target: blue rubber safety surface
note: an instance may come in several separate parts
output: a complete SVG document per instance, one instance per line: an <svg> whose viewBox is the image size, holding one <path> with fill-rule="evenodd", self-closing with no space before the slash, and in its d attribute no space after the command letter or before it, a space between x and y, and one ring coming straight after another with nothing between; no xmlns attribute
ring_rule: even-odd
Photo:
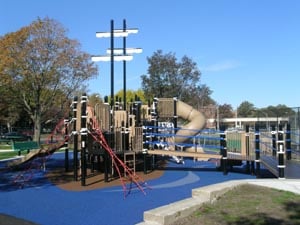
<svg viewBox="0 0 300 225"><path fill-rule="evenodd" d="M59 164L63 165L64 159L64 154L58 153L50 157L47 161L47 171L33 168L32 169L24 168L24 171L32 171L25 173L20 173L23 171L13 171L5 170L0 172L0 214L5 214L44 225L132 225L143 221L143 212L167 204L190 197L192 189L229 180L244 179L255 179L255 177L247 174L231 172L226 175L219 171L216 171L214 162L202 162L186 159L184 164L177 164L170 160L162 177L153 180L147 181L147 188L145 185L145 196L138 188L134 187L125 199L122 186L85 191L67 191L59 188L47 180L45 173ZM0 169L2 165L2 169L4 163L0 163ZM20 188L22 182L24 186Z"/></svg>

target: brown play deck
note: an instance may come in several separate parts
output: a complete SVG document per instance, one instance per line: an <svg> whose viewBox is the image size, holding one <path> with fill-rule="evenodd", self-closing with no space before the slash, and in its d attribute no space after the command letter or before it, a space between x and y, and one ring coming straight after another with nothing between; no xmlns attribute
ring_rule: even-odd
<svg viewBox="0 0 300 225"><path fill-rule="evenodd" d="M173 151L161 150L158 149L154 150L148 150L148 154L157 155L179 156L184 157L188 157L195 158L203 160L214 159L221 159L222 157L221 155L215 154L211 154L203 152L195 152L177 151ZM285 163L286 163L285 174L285 178L294 179L300 179L300 161L294 160L286 160ZM271 173L277 177L278 177L278 159L275 157L270 156L266 155L261 155L260 161L263 166L268 169ZM229 152L227 154L228 159L233 160L251 161L255 161L255 156L252 155L248 156L237 153Z"/></svg>
<svg viewBox="0 0 300 225"><path fill-rule="evenodd" d="M176 151L158 150L148 150L147 152L148 154L157 155L161 155L178 156L187 157L203 159L203 160L214 159L221 159L222 156L218 154L210 154L202 152L192 152L180 151Z"/></svg>

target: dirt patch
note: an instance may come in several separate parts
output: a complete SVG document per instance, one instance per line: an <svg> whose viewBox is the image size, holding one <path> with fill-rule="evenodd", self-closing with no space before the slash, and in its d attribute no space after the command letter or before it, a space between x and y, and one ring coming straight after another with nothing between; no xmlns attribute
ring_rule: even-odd
<svg viewBox="0 0 300 225"><path fill-rule="evenodd" d="M38 225L38 224L33 222L24 220L19 218L17 218L13 216L8 215L0 213L0 225Z"/></svg>
<svg viewBox="0 0 300 225"><path fill-rule="evenodd" d="M110 177L108 182L105 182L104 175L103 173L93 174L89 173L86 180L86 185L82 187L81 182L79 177L78 181L74 181L72 172L67 173L61 170L56 170L51 172L47 175L47 176L49 180L60 188L65 190L78 191L91 190L103 188L107 187L118 186L122 185L120 178L116 176L114 177ZM149 181L149 180L158 178L164 174L163 170L154 170L156 171L147 172L149 173L145 174L142 172L136 172L136 175L139 179L139 181ZM122 179L127 183L131 182L129 178L123 177Z"/></svg>
<svg viewBox="0 0 300 225"><path fill-rule="evenodd" d="M123 185L117 173L115 176L109 175L109 181L105 183L104 173L99 172L91 173L90 169L87 170L87 175L86 182L85 186L82 186L81 181L79 176L77 181L74 181L74 175L73 171L71 172L65 172L64 168L59 168L48 172L47 177L52 183L56 185L60 188L65 190L76 191L93 190L108 187L119 186ZM135 173L138 180L142 182L144 181L147 182L147 181L161 177L164 173L163 169L166 163L167 162L160 162L156 170L147 171L146 175L143 171L138 171ZM132 181L127 177L122 176L124 182L129 183ZM78 170L78 175L80 172Z"/></svg>
<svg viewBox="0 0 300 225"><path fill-rule="evenodd" d="M274 225L293 224L300 224L300 196L293 193L254 185L243 185L233 190L228 192L217 200L214 204L205 204L202 206L191 215L185 218L179 220L171 225L210 225L214 224L223 225L240 225L244 224L249 225L265 225L270 224Z"/></svg>

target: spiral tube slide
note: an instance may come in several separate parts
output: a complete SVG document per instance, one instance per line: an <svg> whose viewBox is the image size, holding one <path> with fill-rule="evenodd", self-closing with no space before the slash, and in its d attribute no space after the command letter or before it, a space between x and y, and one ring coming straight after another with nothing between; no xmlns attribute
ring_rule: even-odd
<svg viewBox="0 0 300 225"><path fill-rule="evenodd" d="M205 116L199 111L195 109L191 106L181 101L177 101L177 116L189 121L189 122L180 129L177 132L175 138L175 143L182 143L188 140L188 136L193 136L199 133L200 130L204 128L206 121Z"/></svg>

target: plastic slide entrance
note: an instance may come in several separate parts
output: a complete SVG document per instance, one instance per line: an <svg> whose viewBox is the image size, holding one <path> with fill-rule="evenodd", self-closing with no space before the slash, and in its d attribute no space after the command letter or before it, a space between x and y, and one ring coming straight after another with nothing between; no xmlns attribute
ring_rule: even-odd
<svg viewBox="0 0 300 225"><path fill-rule="evenodd" d="M205 116L199 111L195 109L191 106L181 101L177 101L177 116L185 120L189 121L189 122L178 130L174 138L169 138L168 141L170 143L174 143L166 147L164 151L162 151L162 154L164 154L165 150L168 150L173 159L178 163L184 163L179 157L178 151L175 152L175 145L179 145L184 143L185 142L192 136L194 136L198 134L200 130L204 128L206 121ZM158 154L158 152L156 149L155 153L151 152L154 154ZM187 156L187 154L182 154L182 156Z"/></svg>
<svg viewBox="0 0 300 225"><path fill-rule="evenodd" d="M186 125L181 128L176 134L175 139L175 143L182 143L188 140L188 136L195 136L195 135L200 132L198 131L204 128L206 121L206 120L203 114L199 111L195 109L191 106L181 101L177 101L177 116L189 121Z"/></svg>

